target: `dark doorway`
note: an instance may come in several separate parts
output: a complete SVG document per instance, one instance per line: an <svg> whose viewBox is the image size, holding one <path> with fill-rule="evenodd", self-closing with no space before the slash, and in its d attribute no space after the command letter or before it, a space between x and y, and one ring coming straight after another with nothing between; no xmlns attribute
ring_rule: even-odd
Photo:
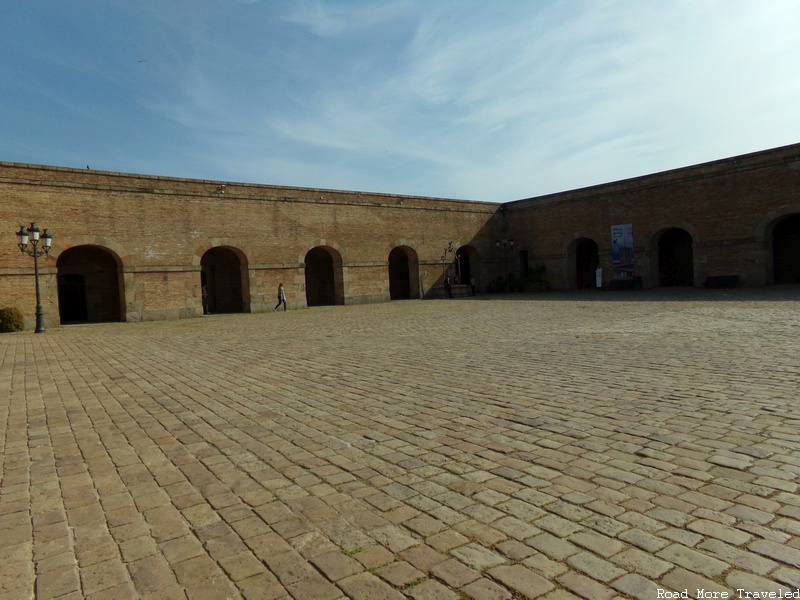
<svg viewBox="0 0 800 600"><path fill-rule="evenodd" d="M87 321L88 317L87 310L85 276L78 274L58 274L57 280L60 320L62 324Z"/></svg>
<svg viewBox="0 0 800 600"><path fill-rule="evenodd" d="M673 228L664 232L658 240L658 255L659 285L663 287L672 286L694 286L694 278L692 236L686 231L679 228Z"/></svg>
<svg viewBox="0 0 800 600"><path fill-rule="evenodd" d="M306 300L309 307L343 304L343 292L341 282L341 260L335 250L322 246L318 246L309 251L305 257Z"/></svg>
<svg viewBox="0 0 800 600"><path fill-rule="evenodd" d="M122 289L118 263L115 257L104 249L93 246L78 246L62 252L57 261L57 281L59 304L59 316L62 324L90 322L107 322L124 320L121 309L122 305L121 299Z"/></svg>
<svg viewBox="0 0 800 600"><path fill-rule="evenodd" d="M576 285L578 289L594 288L596 285L596 270L599 265L599 249L597 243L593 240L589 238L583 238L578 241L575 251Z"/></svg>
<svg viewBox="0 0 800 600"><path fill-rule="evenodd" d="M411 289L409 259L408 255L403 248L397 247L390 252L389 259L389 274L390 296L390 300L411 299Z"/></svg>
<svg viewBox="0 0 800 600"><path fill-rule="evenodd" d="M520 274L523 279L528 276L529 266L529 258L527 250L523 250L519 252Z"/></svg>
<svg viewBox="0 0 800 600"><path fill-rule="evenodd" d="M800 283L800 213L783 218L775 227L773 231L773 280L775 284Z"/></svg>
<svg viewBox="0 0 800 600"><path fill-rule="evenodd" d="M470 280L473 275L470 257L470 248L467 246L462 246L457 250L456 255L457 259L456 272L457 283L464 284L469 284Z"/></svg>
<svg viewBox="0 0 800 600"><path fill-rule="evenodd" d="M223 247L216 247L206 251L201 260L201 283L204 287L204 295L207 311L212 314L229 313L238 313L243 311L242 277L242 264L240 258L233 250Z"/></svg>

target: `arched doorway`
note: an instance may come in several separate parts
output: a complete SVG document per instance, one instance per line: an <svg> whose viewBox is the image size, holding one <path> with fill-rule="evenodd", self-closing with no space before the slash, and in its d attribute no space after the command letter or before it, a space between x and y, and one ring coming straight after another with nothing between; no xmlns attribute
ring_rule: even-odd
<svg viewBox="0 0 800 600"><path fill-rule="evenodd" d="M456 252L456 270L455 275L461 284L468 285L473 276L478 279L478 268L477 252L471 246L465 245L458 248Z"/></svg>
<svg viewBox="0 0 800 600"><path fill-rule="evenodd" d="M773 228L772 241L773 282L776 284L800 283L800 214L794 214L786 217L779 221Z"/></svg>
<svg viewBox="0 0 800 600"><path fill-rule="evenodd" d="M596 270L599 265L599 248L597 243L593 240L589 238L581 238L576 242L574 255L575 265L576 287L579 289L594 288L596 285Z"/></svg>
<svg viewBox="0 0 800 600"><path fill-rule="evenodd" d="M205 311L212 314L227 313L238 313L244 311L243 286L243 261L235 251L226 247L219 246L210 249L204 253L201 259L201 282Z"/></svg>
<svg viewBox="0 0 800 600"><path fill-rule="evenodd" d="M413 249L406 246L400 246L393 248L389 255L389 273L390 295L391 300L407 299L419 297L419 285L418 262L416 253Z"/></svg>
<svg viewBox="0 0 800 600"><path fill-rule="evenodd" d="M659 285L663 287L672 286L694 286L693 246L692 236L685 230L680 228L671 228L662 233L658 241L658 269Z"/></svg>
<svg viewBox="0 0 800 600"><path fill-rule="evenodd" d="M125 320L122 308L123 287L118 258L111 252L101 247L84 245L71 248L61 253L57 260L57 282L59 305L59 313L61 324L96 322L112 322Z"/></svg>
<svg viewBox="0 0 800 600"><path fill-rule="evenodd" d="M319 246L310 250L306 255L304 260L305 264L306 299L308 307L344 304L344 300L341 256L335 249L325 246Z"/></svg>

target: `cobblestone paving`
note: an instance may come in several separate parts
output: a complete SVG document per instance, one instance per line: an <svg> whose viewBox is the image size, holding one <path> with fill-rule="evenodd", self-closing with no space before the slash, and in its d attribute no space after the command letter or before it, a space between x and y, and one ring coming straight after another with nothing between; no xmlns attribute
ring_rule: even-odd
<svg viewBox="0 0 800 600"><path fill-rule="evenodd" d="M381 599L658 598L657 590L751 592L792 591L800 587L800 416L800 288L778 290L654 292L405 302L141 324L101 324L0 336L0 467L0 598L142 598Z"/></svg>

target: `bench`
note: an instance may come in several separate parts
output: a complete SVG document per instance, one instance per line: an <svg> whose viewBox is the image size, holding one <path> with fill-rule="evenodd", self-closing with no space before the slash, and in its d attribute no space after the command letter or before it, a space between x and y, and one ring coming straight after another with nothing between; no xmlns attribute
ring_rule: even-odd
<svg viewBox="0 0 800 600"><path fill-rule="evenodd" d="M705 288L736 288L738 285L739 275L722 275L720 276L708 276L703 284Z"/></svg>

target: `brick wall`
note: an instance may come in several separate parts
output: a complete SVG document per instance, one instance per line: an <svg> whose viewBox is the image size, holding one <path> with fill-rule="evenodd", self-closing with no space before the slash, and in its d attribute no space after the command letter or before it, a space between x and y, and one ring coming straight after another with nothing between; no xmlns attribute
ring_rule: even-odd
<svg viewBox="0 0 800 600"><path fill-rule="evenodd" d="M558 289L576 287L576 246L581 238L595 240L607 283L611 272L611 225L632 223L637 268L645 288L659 286L659 239L668 228L682 228L692 236L693 284L700 287L708 275L739 275L743 284L754 286L772 283L772 228L784 217L800 213L800 144L652 175L504 204L159 177L0 162L0 231L6 231L6 242L0 245L0 305L18 305L32 329L35 309L32 259L19 253L12 233L32 221L54 234L53 252L41 260L41 285L47 327L59 325L57 261L68 249L84 246L102 248L119 267L119 319L133 321L202 316L202 258L207 251L221 246L235 252L242 266L242 309L247 312L264 312L274 307L278 283L285 283L289 308L306 307L306 253L322 246L342 265L337 272L337 300L347 304L389 301L389 254L395 247L404 247L417 271L414 286L422 297L438 297L444 268L456 258L444 248L470 245L470 266L481 290L507 270L519 276L522 252L527 253L529 265L546 264L548 280ZM500 237L514 237L516 244L504 254L494 243Z"/></svg>

